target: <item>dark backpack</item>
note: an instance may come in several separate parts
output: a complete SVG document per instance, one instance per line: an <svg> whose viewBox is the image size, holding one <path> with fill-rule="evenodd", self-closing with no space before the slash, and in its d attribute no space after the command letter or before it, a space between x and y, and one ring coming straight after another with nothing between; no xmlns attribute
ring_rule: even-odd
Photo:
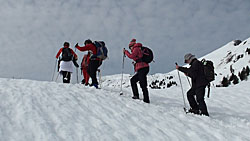
<svg viewBox="0 0 250 141"><path fill-rule="evenodd" d="M140 62L151 63L153 60L153 52L150 48L146 47L141 47L142 53L143 53L143 57L139 60L139 62L142 61Z"/></svg>
<svg viewBox="0 0 250 141"><path fill-rule="evenodd" d="M73 59L73 55L70 48L63 48L62 51L62 56L61 60L66 61L72 61Z"/></svg>
<svg viewBox="0 0 250 141"><path fill-rule="evenodd" d="M201 61L202 63L203 64L205 77L208 81L209 82L207 86L208 86L208 93L207 97L209 98L210 90L210 81L211 83L214 79L215 81L215 74L213 62L209 60L202 59Z"/></svg>
<svg viewBox="0 0 250 141"><path fill-rule="evenodd" d="M104 41L94 41L94 45L96 46L97 50L97 54L92 56L92 58L98 58L102 60L105 60L108 56L107 57L108 51L108 50L106 46L105 45Z"/></svg>
<svg viewBox="0 0 250 141"><path fill-rule="evenodd" d="M202 59L201 61L204 67L204 72L205 76L208 81L209 82L213 82L211 81L215 80L215 73L214 69L213 62L209 60Z"/></svg>

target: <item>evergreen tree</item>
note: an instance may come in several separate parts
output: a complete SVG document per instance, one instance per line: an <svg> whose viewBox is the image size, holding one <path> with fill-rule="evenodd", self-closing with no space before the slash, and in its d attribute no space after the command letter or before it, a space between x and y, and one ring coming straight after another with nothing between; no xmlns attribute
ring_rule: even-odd
<svg viewBox="0 0 250 141"><path fill-rule="evenodd" d="M246 68L246 72L247 76L249 76L250 70L248 65Z"/></svg>
<svg viewBox="0 0 250 141"><path fill-rule="evenodd" d="M225 77L223 77L223 79L221 83L223 87L228 87L230 83L230 81Z"/></svg>
<svg viewBox="0 0 250 141"><path fill-rule="evenodd" d="M229 81L233 81L235 75L232 73L233 74L229 77Z"/></svg>
<svg viewBox="0 0 250 141"><path fill-rule="evenodd" d="M243 75L242 73L243 77L243 80L247 80L247 75L248 77L245 66L242 71Z"/></svg>
<svg viewBox="0 0 250 141"><path fill-rule="evenodd" d="M242 70L239 74L239 76L241 81L246 80L247 80L247 75L246 68L244 66Z"/></svg>
<svg viewBox="0 0 250 141"><path fill-rule="evenodd" d="M241 72L239 72L238 75L241 81L242 81Z"/></svg>
<svg viewBox="0 0 250 141"><path fill-rule="evenodd" d="M233 82L232 82L234 85L239 83L239 80L237 76L235 75L233 75Z"/></svg>

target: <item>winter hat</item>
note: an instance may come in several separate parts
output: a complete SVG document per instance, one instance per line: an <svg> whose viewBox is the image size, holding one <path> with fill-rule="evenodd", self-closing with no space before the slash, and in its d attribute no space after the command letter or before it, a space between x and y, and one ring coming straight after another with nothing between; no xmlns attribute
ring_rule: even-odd
<svg viewBox="0 0 250 141"><path fill-rule="evenodd" d="M136 43L136 39L132 39L129 44L129 48L133 47Z"/></svg>
<svg viewBox="0 0 250 141"><path fill-rule="evenodd" d="M190 53L186 54L184 57L184 61L185 59L184 63L187 63L188 60L192 61L195 57L195 55L193 55Z"/></svg>
<svg viewBox="0 0 250 141"><path fill-rule="evenodd" d="M69 42L64 42L63 46L64 44L64 48L65 46L69 47L70 46Z"/></svg>

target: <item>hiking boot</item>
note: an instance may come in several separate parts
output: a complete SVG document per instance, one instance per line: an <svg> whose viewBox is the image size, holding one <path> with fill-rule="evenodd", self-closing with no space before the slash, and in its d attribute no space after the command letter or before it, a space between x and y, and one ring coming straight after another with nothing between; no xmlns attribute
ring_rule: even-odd
<svg viewBox="0 0 250 141"><path fill-rule="evenodd" d="M144 100L146 99L142 100L146 103L150 103L150 101L148 100Z"/></svg>
<svg viewBox="0 0 250 141"><path fill-rule="evenodd" d="M200 114L200 111L197 109L193 109L191 108L187 111L190 113L196 114Z"/></svg>
<svg viewBox="0 0 250 141"><path fill-rule="evenodd" d="M201 115L208 116L209 116L208 112L201 112Z"/></svg>
<svg viewBox="0 0 250 141"><path fill-rule="evenodd" d="M93 85L97 90L98 88L98 84L93 84L93 83L88 86L92 87Z"/></svg>
<svg viewBox="0 0 250 141"><path fill-rule="evenodd" d="M98 88L98 84L93 84L93 85L97 90Z"/></svg>
<svg viewBox="0 0 250 141"><path fill-rule="evenodd" d="M81 82L81 84L85 84L85 80L84 78Z"/></svg>
<svg viewBox="0 0 250 141"><path fill-rule="evenodd" d="M139 99L139 96L133 96L132 99Z"/></svg>

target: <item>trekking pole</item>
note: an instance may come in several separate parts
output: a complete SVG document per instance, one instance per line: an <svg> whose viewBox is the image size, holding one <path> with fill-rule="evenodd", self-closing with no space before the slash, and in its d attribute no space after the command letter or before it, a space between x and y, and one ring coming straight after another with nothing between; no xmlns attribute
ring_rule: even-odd
<svg viewBox="0 0 250 141"><path fill-rule="evenodd" d="M56 60L53 73L51 81L53 81L55 72L56 67L57 63L57 58Z"/></svg>
<svg viewBox="0 0 250 141"><path fill-rule="evenodd" d="M184 105L183 110L184 108L185 113L187 113L185 100L184 95L183 88L180 76L178 68L177 70L179 79L181 87L183 99ZM174 64L179 65L177 63Z"/></svg>
<svg viewBox="0 0 250 141"><path fill-rule="evenodd" d="M190 86L191 87L192 87L190 81L188 77L186 76L189 84Z"/></svg>
<svg viewBox="0 0 250 141"><path fill-rule="evenodd" d="M78 76L78 68L76 66L76 71L77 83L79 83Z"/></svg>
<svg viewBox="0 0 250 141"><path fill-rule="evenodd" d="M101 87L101 83L102 85L101 78L101 71L102 70L98 69L98 73L99 79L100 89Z"/></svg>
<svg viewBox="0 0 250 141"><path fill-rule="evenodd" d="M55 82L57 82L58 78L60 73L58 72Z"/></svg>
<svg viewBox="0 0 250 141"><path fill-rule="evenodd" d="M122 73L121 82L120 95L123 95L122 87L123 79L124 67L125 53L123 53L122 67ZM125 49L125 48L124 47L124 49Z"/></svg>

